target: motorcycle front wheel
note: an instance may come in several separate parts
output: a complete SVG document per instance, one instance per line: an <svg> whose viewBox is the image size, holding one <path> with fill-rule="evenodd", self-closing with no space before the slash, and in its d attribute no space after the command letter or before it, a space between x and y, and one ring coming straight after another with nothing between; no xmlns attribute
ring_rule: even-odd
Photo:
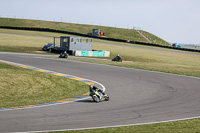
<svg viewBox="0 0 200 133"><path fill-rule="evenodd" d="M109 101L109 97L106 93L105 97L105 101Z"/></svg>

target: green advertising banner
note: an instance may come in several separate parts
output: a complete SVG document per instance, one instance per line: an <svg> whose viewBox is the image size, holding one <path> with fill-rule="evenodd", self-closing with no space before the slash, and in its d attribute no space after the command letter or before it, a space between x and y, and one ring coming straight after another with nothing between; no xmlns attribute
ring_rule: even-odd
<svg viewBox="0 0 200 133"><path fill-rule="evenodd" d="M89 56L89 51L82 51L82 56Z"/></svg>
<svg viewBox="0 0 200 133"><path fill-rule="evenodd" d="M104 51L93 51L93 56L98 57L104 57Z"/></svg>

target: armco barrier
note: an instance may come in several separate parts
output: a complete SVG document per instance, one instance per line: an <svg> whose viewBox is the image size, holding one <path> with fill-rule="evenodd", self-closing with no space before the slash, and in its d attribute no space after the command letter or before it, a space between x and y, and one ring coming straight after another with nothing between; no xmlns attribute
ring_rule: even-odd
<svg viewBox="0 0 200 133"><path fill-rule="evenodd" d="M7 29L21 30L36 31L48 32L59 33L68 34L80 36L87 37L97 38L99 39L111 41L122 42L126 42L126 40L120 39L111 38L97 37L90 35L88 35L80 33L65 31L52 29L46 28L42 28L26 27L20 27L4 26L0 26L0 28ZM169 46L165 46L157 44L148 43L135 41L130 41L129 44L137 44L149 46L153 46L166 48L171 49L180 50L187 51L196 52L200 52L200 50L193 49L181 48L173 47Z"/></svg>

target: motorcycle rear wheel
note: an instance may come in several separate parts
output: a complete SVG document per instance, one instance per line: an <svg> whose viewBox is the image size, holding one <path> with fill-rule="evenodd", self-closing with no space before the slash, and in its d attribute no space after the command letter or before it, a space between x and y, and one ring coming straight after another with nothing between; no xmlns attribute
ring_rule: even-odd
<svg viewBox="0 0 200 133"><path fill-rule="evenodd" d="M94 101L98 103L100 102L100 100L98 96L92 96L93 101Z"/></svg>

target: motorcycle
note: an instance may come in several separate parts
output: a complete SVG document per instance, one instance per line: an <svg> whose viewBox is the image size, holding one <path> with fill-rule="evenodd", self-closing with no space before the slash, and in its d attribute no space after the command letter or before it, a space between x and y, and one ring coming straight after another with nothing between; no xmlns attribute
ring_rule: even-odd
<svg viewBox="0 0 200 133"><path fill-rule="evenodd" d="M122 62L122 59L120 55L117 55L116 57L111 60L113 61Z"/></svg>
<svg viewBox="0 0 200 133"><path fill-rule="evenodd" d="M64 52L60 54L59 58L68 58L68 54L65 52Z"/></svg>
<svg viewBox="0 0 200 133"><path fill-rule="evenodd" d="M103 92L98 89L94 90L93 88L91 91L90 89L90 96L92 97L93 101L98 103L102 101L109 101L109 96Z"/></svg>

